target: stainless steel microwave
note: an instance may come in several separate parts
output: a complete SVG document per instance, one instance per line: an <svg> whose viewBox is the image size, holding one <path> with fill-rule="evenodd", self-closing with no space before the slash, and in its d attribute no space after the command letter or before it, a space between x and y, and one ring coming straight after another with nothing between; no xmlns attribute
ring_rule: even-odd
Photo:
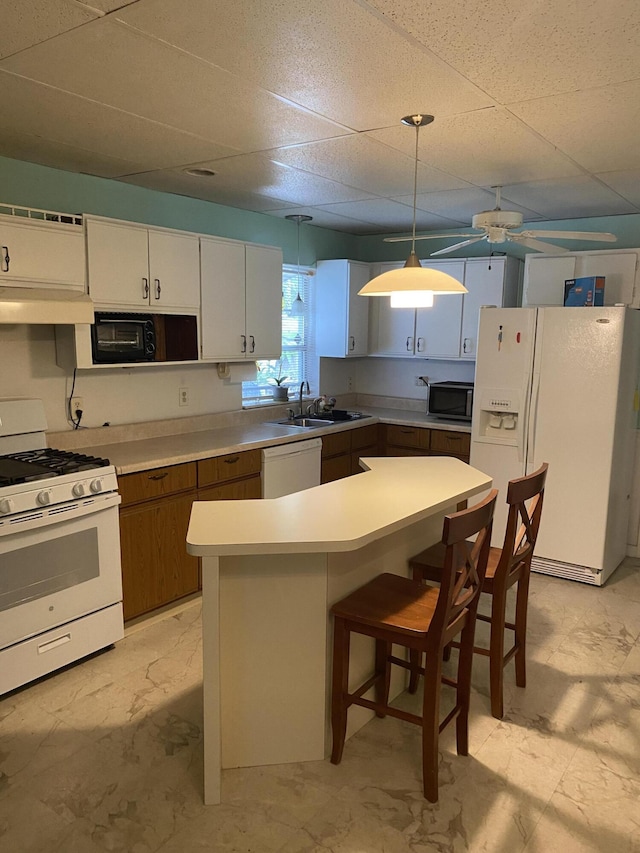
<svg viewBox="0 0 640 853"><path fill-rule="evenodd" d="M467 382L446 381L429 384L428 414L441 418L471 421L472 415L474 384Z"/></svg>

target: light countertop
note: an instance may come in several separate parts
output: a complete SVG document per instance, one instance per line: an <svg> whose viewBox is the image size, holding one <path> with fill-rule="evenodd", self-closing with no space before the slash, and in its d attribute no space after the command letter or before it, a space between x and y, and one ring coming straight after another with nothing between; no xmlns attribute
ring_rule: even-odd
<svg viewBox="0 0 640 853"><path fill-rule="evenodd" d="M459 502L491 487L491 478L457 459L449 457L382 457L363 459L364 473L270 500L194 502L187 539L187 551L197 556L352 551L434 514L451 508L453 494Z"/></svg>
<svg viewBox="0 0 640 853"><path fill-rule="evenodd" d="M266 422L240 425L125 441L82 446L81 452L108 459L116 468L116 473L120 475L253 449L279 445L352 429L377 422L465 432L470 433L470 423L441 420L420 412L394 409L369 407L366 413L368 417L324 427L310 429L300 428L295 429Z"/></svg>

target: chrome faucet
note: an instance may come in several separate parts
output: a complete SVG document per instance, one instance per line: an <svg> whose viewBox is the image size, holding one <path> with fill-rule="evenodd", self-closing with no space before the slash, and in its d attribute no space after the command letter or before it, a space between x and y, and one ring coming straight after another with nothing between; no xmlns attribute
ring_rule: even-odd
<svg viewBox="0 0 640 853"><path fill-rule="evenodd" d="M308 394L310 393L310 389L308 381L302 381L300 385L299 398L300 416L304 415L303 406L303 395L306 387L306 393Z"/></svg>
<svg viewBox="0 0 640 853"><path fill-rule="evenodd" d="M323 397L315 397L311 404L306 407L307 414L312 414L317 416L319 413L319 405L322 401Z"/></svg>

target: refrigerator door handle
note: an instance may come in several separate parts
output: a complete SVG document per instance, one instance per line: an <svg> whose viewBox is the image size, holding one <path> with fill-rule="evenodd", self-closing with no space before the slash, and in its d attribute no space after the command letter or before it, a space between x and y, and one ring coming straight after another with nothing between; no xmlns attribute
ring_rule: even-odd
<svg viewBox="0 0 640 853"><path fill-rule="evenodd" d="M529 417L529 428L528 433L530 445L527 455L527 460L533 465L535 461L535 444L537 428L537 424L540 380L539 375L534 375L531 401L531 409ZM529 472L525 470L525 475Z"/></svg>

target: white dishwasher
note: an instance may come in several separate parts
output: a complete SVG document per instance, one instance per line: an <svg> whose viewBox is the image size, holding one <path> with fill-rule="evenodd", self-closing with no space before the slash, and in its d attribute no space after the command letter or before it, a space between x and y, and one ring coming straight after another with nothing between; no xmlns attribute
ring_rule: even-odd
<svg viewBox="0 0 640 853"><path fill-rule="evenodd" d="M321 456L322 442L321 438L316 438L274 447L264 448L262 452L262 497L268 499L274 498L300 491L320 484L321 472Z"/></svg>

